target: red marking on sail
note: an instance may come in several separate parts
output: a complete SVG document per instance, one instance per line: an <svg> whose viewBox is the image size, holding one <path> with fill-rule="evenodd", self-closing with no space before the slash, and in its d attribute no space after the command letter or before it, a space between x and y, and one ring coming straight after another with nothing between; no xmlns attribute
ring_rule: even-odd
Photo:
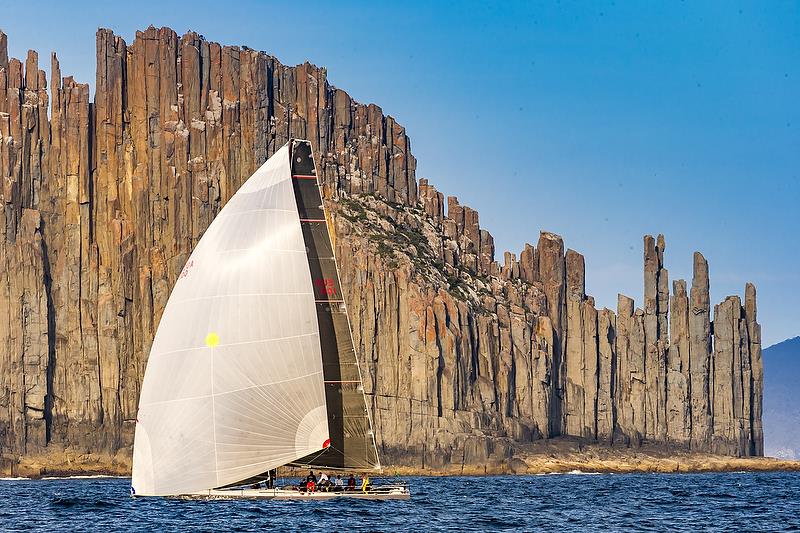
<svg viewBox="0 0 800 533"><path fill-rule="evenodd" d="M323 448L324 449L329 447L331 443L330 437L324 441L322 446Z"/></svg>
<svg viewBox="0 0 800 533"><path fill-rule="evenodd" d="M292 177L295 179L303 179L316 180L317 178L316 176L306 175L293 175Z"/></svg>
<svg viewBox="0 0 800 533"><path fill-rule="evenodd" d="M321 296L336 296L337 294L334 279L330 278L319 278L314 280L314 284L319 291Z"/></svg>
<svg viewBox="0 0 800 533"><path fill-rule="evenodd" d="M189 273L190 269L192 268L194 264L193 260L189 260L182 271L179 276L179 279L185 278Z"/></svg>

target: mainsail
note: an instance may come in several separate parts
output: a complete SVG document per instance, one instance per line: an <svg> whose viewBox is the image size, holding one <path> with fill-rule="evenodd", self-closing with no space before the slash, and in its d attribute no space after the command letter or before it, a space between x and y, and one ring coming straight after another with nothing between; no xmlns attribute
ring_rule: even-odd
<svg viewBox="0 0 800 533"><path fill-rule="evenodd" d="M173 289L154 338L141 391L134 446L132 489L137 495L169 495L193 493L240 483L281 465L296 464L361 468L378 466L377 455L331 243L309 142L292 140L257 170L230 199L200 239Z"/></svg>
<svg viewBox="0 0 800 533"><path fill-rule="evenodd" d="M306 141L294 141L292 148L292 172L294 189L314 287L321 345L330 438L330 446L321 452L293 461L293 465L306 465L345 469L379 469L375 439L366 403L361 374L352 338L346 306L344 301L327 218L323 203L310 143Z"/></svg>

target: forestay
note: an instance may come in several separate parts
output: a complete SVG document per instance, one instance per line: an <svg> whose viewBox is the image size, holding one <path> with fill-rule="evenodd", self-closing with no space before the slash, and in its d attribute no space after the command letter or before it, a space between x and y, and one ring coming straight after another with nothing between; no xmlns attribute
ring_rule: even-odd
<svg viewBox="0 0 800 533"><path fill-rule="evenodd" d="M174 287L163 314L151 350L141 392L135 437L132 487L138 495L186 494L232 484L322 450L329 441L317 307L293 188L287 144L256 171L224 207L201 238Z"/></svg>

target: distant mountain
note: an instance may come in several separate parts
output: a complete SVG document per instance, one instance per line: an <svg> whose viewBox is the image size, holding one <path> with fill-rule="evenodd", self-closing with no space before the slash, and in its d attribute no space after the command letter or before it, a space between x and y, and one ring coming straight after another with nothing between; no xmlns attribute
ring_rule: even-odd
<svg viewBox="0 0 800 533"><path fill-rule="evenodd" d="M765 454L769 456L796 459L800 459L800 402L797 397L800 393L800 336L769 347L763 351L764 373L764 407L763 420L765 440Z"/></svg>

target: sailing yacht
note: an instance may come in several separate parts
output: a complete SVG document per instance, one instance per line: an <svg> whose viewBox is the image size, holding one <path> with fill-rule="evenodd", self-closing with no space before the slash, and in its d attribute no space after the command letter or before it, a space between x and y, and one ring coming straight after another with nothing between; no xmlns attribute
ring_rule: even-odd
<svg viewBox="0 0 800 533"><path fill-rule="evenodd" d="M409 486L400 483L342 492L302 491L287 487L249 488L279 466L359 472L381 472L375 438L338 273L327 214L324 207L311 144L303 140L290 140L258 169L229 200L200 239L176 281L160 321L149 356L140 395L134 444L131 494L135 496L170 496L220 498L323 499L347 497L366 499L409 499Z"/></svg>

